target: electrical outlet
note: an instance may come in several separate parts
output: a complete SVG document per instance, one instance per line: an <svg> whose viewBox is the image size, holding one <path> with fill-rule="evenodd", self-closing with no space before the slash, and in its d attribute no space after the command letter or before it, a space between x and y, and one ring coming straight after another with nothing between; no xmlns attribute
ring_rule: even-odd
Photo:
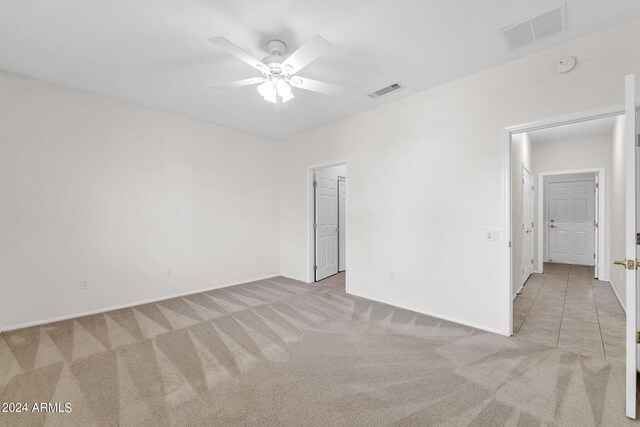
<svg viewBox="0 0 640 427"><path fill-rule="evenodd" d="M80 283L80 289L84 290L88 289L88 281L86 280L81 280Z"/></svg>
<svg viewBox="0 0 640 427"><path fill-rule="evenodd" d="M490 241L499 241L499 230L495 229L486 229L485 232L485 240Z"/></svg>

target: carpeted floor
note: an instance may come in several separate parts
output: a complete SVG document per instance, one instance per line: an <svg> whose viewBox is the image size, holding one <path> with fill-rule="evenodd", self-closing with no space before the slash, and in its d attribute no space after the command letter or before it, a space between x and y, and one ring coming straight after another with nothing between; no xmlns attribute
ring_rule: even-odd
<svg viewBox="0 0 640 427"><path fill-rule="evenodd" d="M71 413L0 413L0 425L128 426L195 425L360 425L535 426L539 425L608 426L635 424L624 417L624 366L524 341L507 338L344 294L344 275L337 275L314 287L280 277L136 307L2 334L0 341L0 402L70 402Z"/></svg>

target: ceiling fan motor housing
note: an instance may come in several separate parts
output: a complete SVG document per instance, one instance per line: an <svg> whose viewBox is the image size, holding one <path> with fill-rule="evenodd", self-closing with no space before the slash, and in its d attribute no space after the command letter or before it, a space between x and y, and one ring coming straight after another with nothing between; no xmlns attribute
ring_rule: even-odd
<svg viewBox="0 0 640 427"><path fill-rule="evenodd" d="M269 66L272 64L279 64L283 62L284 58L283 56L287 49L286 44L280 40L272 40L267 43L267 50L271 53L264 58L262 62Z"/></svg>

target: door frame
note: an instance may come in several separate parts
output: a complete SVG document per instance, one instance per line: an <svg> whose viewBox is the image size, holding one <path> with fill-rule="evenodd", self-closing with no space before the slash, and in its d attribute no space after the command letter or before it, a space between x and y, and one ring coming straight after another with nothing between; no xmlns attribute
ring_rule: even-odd
<svg viewBox="0 0 640 427"><path fill-rule="evenodd" d="M307 275L307 283L311 284L315 283L315 274L314 270L315 260L315 231L313 226L315 214L315 196L313 183L316 170L343 165L345 166L345 175L348 176L348 160L338 160L312 165L307 167L307 243L308 252ZM345 259L348 264L349 249L348 236L345 243ZM346 189L347 197L346 206L349 206L349 188ZM349 273L345 270L345 279L347 279ZM348 216L349 209L346 211ZM348 284L348 279L346 283Z"/></svg>
<svg viewBox="0 0 640 427"><path fill-rule="evenodd" d="M625 106L623 102L615 105L563 115L548 118L513 126L504 127L501 132L502 158L502 228L505 239L500 242L501 246L502 294L502 326L500 330L504 336L513 336L513 302L512 289L513 273L512 226L512 200L511 193L512 189L511 180L512 167L511 162L511 143L513 134L543 129L563 125L582 122L600 118L615 116L625 114Z"/></svg>
<svg viewBox="0 0 640 427"><path fill-rule="evenodd" d="M606 185L605 167L598 167L596 168L591 168L572 170L545 172L538 174L538 188L537 199L538 207L537 211L538 217L538 255L537 253L538 262L536 270L537 273L543 273L544 263L544 249L548 242L548 233L544 232L549 230L544 225L544 208L547 203L545 197L547 196L543 178L547 177L577 174L595 173L598 178L598 190L596 194L598 206L598 223L597 236L595 236L598 267L598 280L607 281L610 279L604 274L605 256L605 223Z"/></svg>
<svg viewBox="0 0 640 427"><path fill-rule="evenodd" d="M338 273L346 271L346 233L345 236L345 269L340 271L340 259L341 255L340 244L340 233L342 232L342 228L340 222L341 203L340 200L340 185L346 185L346 165L345 167L345 176L339 176L337 181L338 185L338 198L337 202L338 210L338 226L339 230L338 237ZM346 209L343 205L341 209L345 210L345 224L346 222ZM345 196L346 196L347 189L345 187ZM345 207L347 202L345 197Z"/></svg>

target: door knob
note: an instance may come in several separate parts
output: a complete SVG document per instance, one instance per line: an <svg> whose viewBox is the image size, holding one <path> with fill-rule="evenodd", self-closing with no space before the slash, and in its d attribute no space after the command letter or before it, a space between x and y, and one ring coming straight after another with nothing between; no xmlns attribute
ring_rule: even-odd
<svg viewBox="0 0 640 427"><path fill-rule="evenodd" d="M626 269L627 262L626 264L626 260L616 260L612 263L615 265L620 265L625 267Z"/></svg>

